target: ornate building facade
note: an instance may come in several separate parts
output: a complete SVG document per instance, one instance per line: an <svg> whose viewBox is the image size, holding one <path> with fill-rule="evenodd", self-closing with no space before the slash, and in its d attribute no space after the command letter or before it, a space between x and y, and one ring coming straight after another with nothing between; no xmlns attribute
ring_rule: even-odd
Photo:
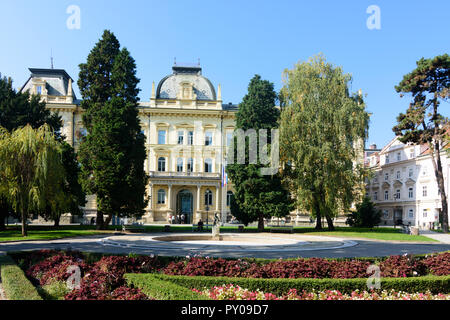
<svg viewBox="0 0 450 320"><path fill-rule="evenodd" d="M379 151L372 152L366 159L366 165L373 171L373 177L366 183L366 193L382 212L382 225L404 224L418 227L422 229L429 229L439 222L439 215L441 208L441 201L429 148L425 145L404 144L395 138ZM446 193L448 194L450 179L450 162L447 154L444 149L441 155Z"/></svg>
<svg viewBox="0 0 450 320"><path fill-rule="evenodd" d="M215 213L221 215L223 221L227 221L230 217L229 205L232 194L232 186L222 179L223 166L227 147L230 142L235 126L236 105L222 103L221 86L216 90L210 81L203 75L200 66L176 66L172 67L172 73L160 80L157 86L153 83L150 101L139 102L139 114L142 130L146 137L147 158L144 164L150 179L148 187L149 201L142 223L167 223L172 216L185 216L184 223L195 223L201 219L205 221L213 221ZM87 134L82 121L83 110L72 89L73 80L64 70L50 69L30 69L31 75L21 90L40 95L50 110L59 113L63 122L62 133L70 144L77 150L83 136ZM89 196L85 211L85 220L95 216L96 208L95 196Z"/></svg>

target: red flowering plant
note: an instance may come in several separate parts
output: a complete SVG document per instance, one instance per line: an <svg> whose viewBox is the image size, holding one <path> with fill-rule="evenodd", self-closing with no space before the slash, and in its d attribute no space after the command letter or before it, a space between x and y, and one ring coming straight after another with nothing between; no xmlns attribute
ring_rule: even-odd
<svg viewBox="0 0 450 320"><path fill-rule="evenodd" d="M422 261L410 255L404 255L400 256L400 255L391 256L386 259L380 263L381 277L410 277L426 275L427 271L426 265L424 265Z"/></svg>
<svg viewBox="0 0 450 320"><path fill-rule="evenodd" d="M446 252L441 254L436 255L426 256L424 260L423 259L423 263L427 268L430 272L432 274L437 276L448 275L450 274L450 252Z"/></svg>

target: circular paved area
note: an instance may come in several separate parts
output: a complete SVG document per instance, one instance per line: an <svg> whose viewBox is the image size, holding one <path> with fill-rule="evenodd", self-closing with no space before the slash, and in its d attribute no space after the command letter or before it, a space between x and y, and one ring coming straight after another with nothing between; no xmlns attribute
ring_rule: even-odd
<svg viewBox="0 0 450 320"><path fill-rule="evenodd" d="M116 236L106 235L69 239L38 241L29 241L5 243L0 243L0 251L15 251L49 249L69 249L90 252L99 252L115 254L127 254L132 252L138 254L153 254L163 256L188 256L198 255L214 257L224 257L285 258L308 257L338 258L353 257L375 257L405 254L423 254L450 250L450 244L438 243L405 243L381 241L343 239L327 237L313 237L295 234L291 235L253 234L261 240L259 244L246 245L240 244L231 246L227 245L208 244L176 243L143 240L144 237L162 236L166 234L131 234L133 235ZM295 240L297 244L283 242L282 244L265 243L266 236Z"/></svg>

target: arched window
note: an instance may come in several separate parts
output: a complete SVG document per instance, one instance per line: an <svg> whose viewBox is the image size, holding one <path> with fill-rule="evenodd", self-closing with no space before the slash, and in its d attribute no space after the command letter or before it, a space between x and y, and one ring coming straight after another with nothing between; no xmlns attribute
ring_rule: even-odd
<svg viewBox="0 0 450 320"><path fill-rule="evenodd" d="M165 167L166 161L164 157L160 157L158 160L158 170L159 172L163 172L166 171Z"/></svg>
<svg viewBox="0 0 450 320"><path fill-rule="evenodd" d="M212 160L208 158L206 159L205 160L205 164L204 162L205 167L204 170L205 173L209 173L212 172Z"/></svg>
<svg viewBox="0 0 450 320"><path fill-rule="evenodd" d="M207 191L206 189L205 196L205 205L210 206L212 205L213 201L213 196L212 192L208 189Z"/></svg>
<svg viewBox="0 0 450 320"><path fill-rule="evenodd" d="M158 199L157 203L160 204L165 204L165 191L164 189L160 189L158 192Z"/></svg>
<svg viewBox="0 0 450 320"><path fill-rule="evenodd" d="M177 161L177 172L183 172L183 160L182 158L178 158Z"/></svg>
<svg viewBox="0 0 450 320"><path fill-rule="evenodd" d="M232 191L228 191L227 194L227 202L226 202L228 207L230 206L232 198L234 197L234 195Z"/></svg>

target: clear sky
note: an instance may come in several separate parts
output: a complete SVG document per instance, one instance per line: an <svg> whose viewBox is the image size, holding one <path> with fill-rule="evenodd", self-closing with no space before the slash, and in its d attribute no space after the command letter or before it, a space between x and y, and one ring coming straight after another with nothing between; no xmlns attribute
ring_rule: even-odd
<svg viewBox="0 0 450 320"><path fill-rule="evenodd" d="M86 61L86 57L105 29L113 31L123 46L127 47L136 61L142 100L149 101L152 81L158 82L161 78L170 73L175 57L178 62L196 63L200 57L203 74L211 80L216 88L220 82L224 102L239 103L246 92L249 80L255 73L273 82L277 90L282 88L282 71L321 52L329 62L343 67L344 71L353 75L352 91L364 90L368 109L372 114L368 142L383 146L393 138L392 127L399 112L406 110L409 99L400 99L394 88L404 75L415 68L415 62L422 57L427 58L450 52L450 0L391 1L371 0L314 1L286 0L267 1L261 0L169 0L165 1L113 0L0 0L0 73L14 79L16 88L22 86L29 76L28 67L50 68L50 52L53 52L55 68L65 69L76 82L78 78L78 64ZM370 30L365 23L372 14L365 12L370 5L379 6L381 28ZM66 12L71 4L80 8L80 28L69 29L66 24L71 15ZM74 88L79 98L78 88Z"/></svg>

